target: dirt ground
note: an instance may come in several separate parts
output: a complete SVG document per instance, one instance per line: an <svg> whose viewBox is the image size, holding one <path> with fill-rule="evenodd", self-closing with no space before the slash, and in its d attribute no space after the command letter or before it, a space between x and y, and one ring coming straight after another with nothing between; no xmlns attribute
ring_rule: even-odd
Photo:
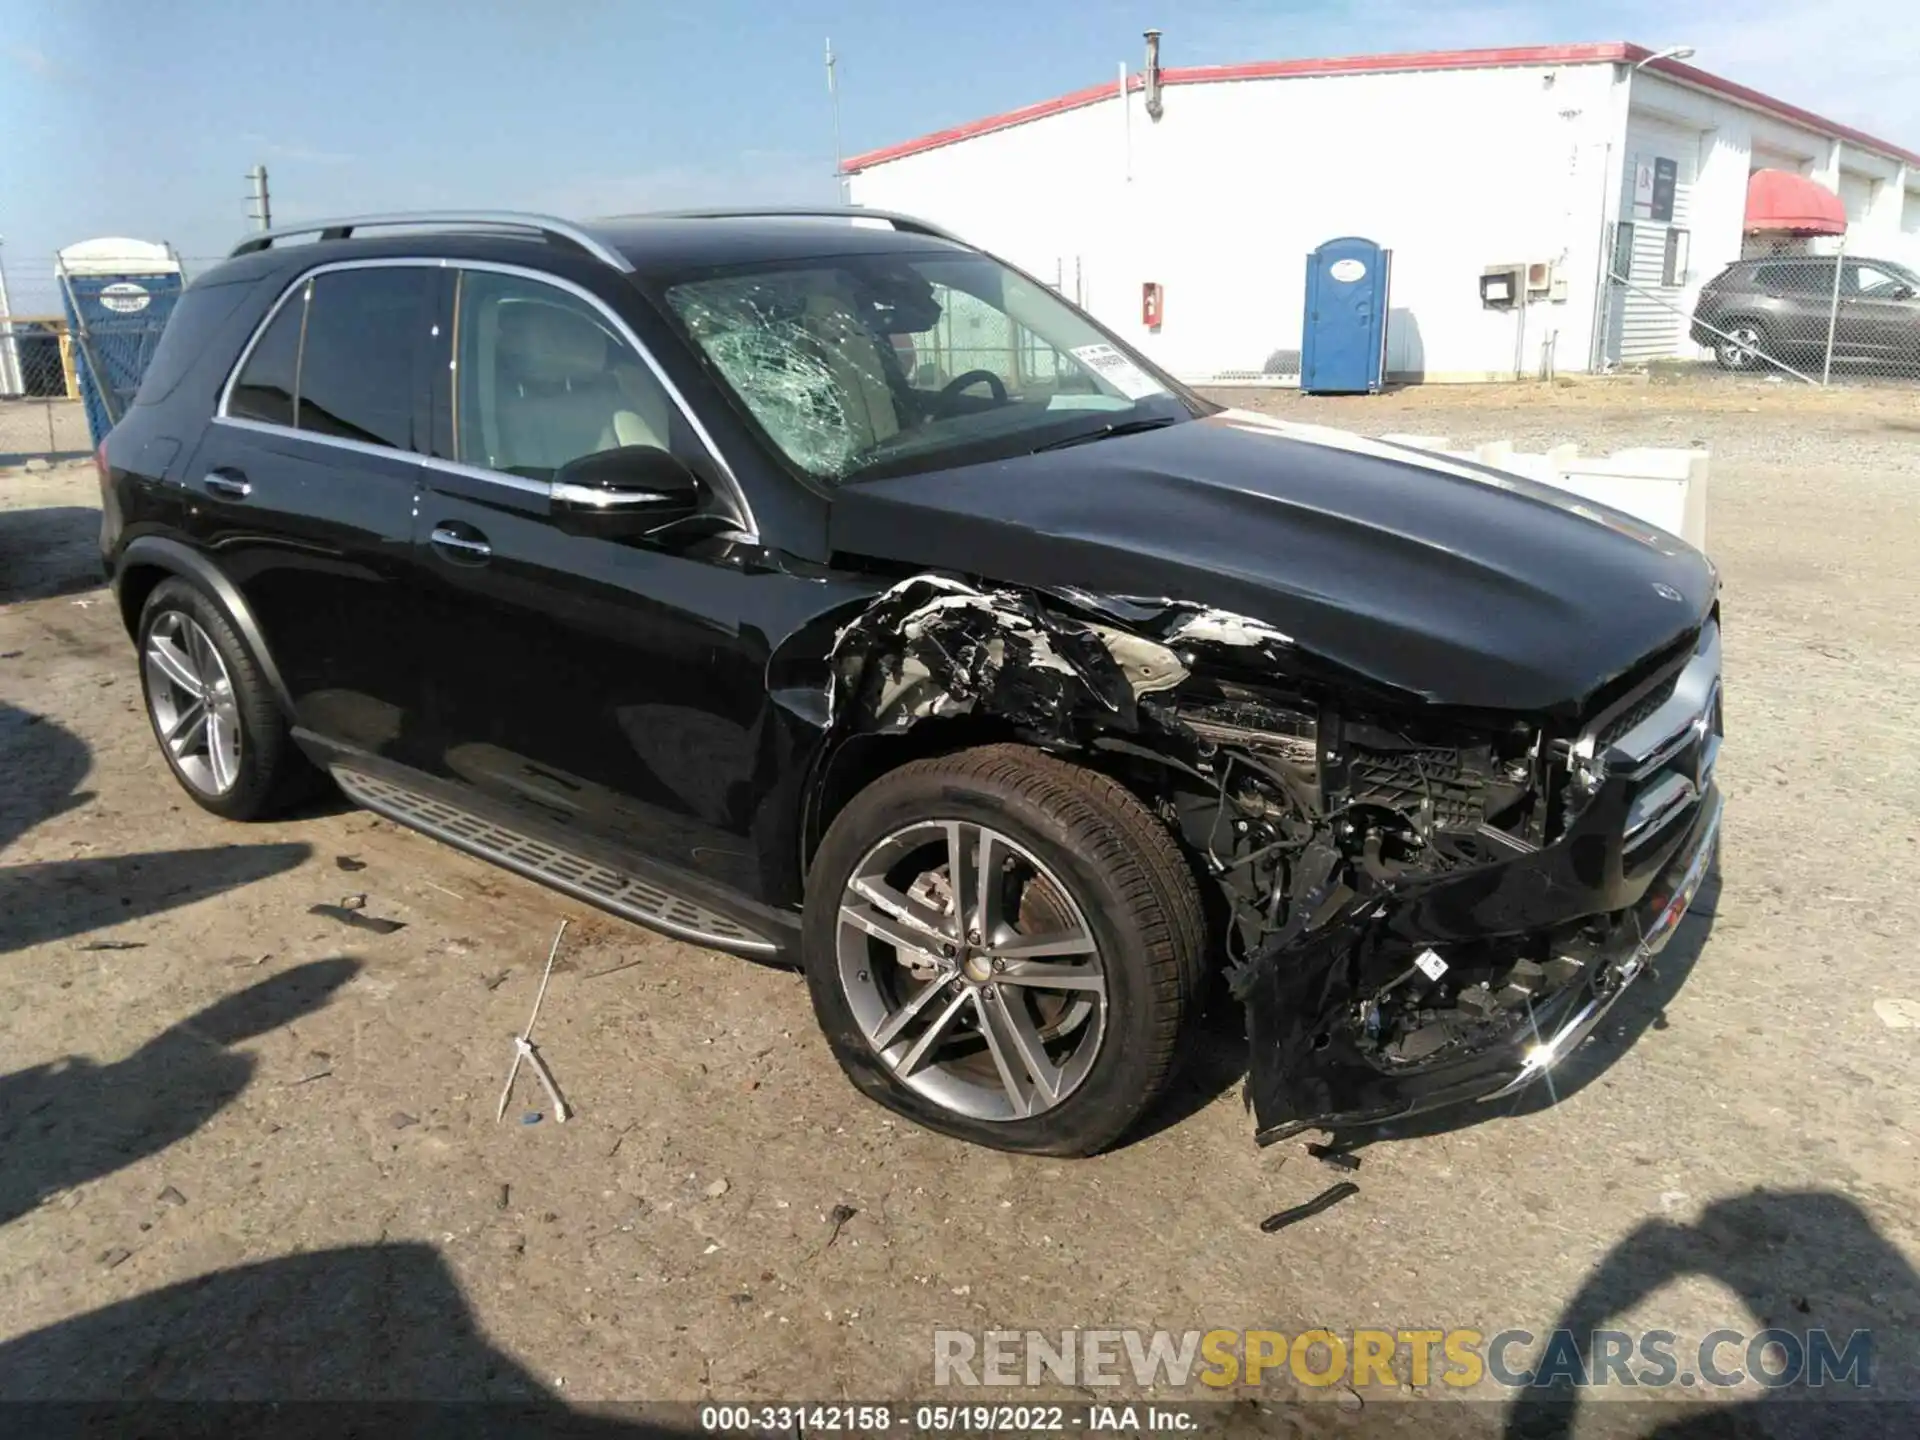
<svg viewBox="0 0 1920 1440"><path fill-rule="evenodd" d="M1525 1328L1661 1328L1695 1339L1716 1328L1873 1329L1875 1389L1920 1397L1920 984L1911 949L1920 928L1920 632L1913 623L1920 524L1920 399L1911 391L1809 392L1758 383L1415 390L1342 402L1242 390L1220 398L1360 430L1615 447L1703 443L1713 449L1709 547L1725 578L1728 806L1720 874L1673 946L1545 1094L1362 1138L1358 1197L1274 1236L1257 1222L1342 1178L1292 1142L1257 1150L1238 1093L1237 1017L1214 1017L1211 1055L1141 1137L1091 1162L1014 1159L920 1133L857 1096L819 1041L799 978L656 937L334 801L287 822L238 828L189 804L154 751L128 640L97 575L95 478L86 463L0 475L0 1398L549 1395L582 1400L929 1398L935 1328ZM559 1125L527 1076L499 1125L498 1092L557 922L571 918L538 1036L578 1116ZM404 929L374 936L308 911L353 894ZM1436 1384L1317 1407L1328 1418L1448 1399Z"/></svg>

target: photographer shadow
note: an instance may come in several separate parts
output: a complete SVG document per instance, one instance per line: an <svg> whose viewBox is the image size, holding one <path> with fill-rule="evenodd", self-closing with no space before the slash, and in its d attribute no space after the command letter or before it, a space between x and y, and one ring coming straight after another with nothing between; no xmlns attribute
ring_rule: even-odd
<svg viewBox="0 0 1920 1440"><path fill-rule="evenodd" d="M115 1303L0 1344L0 1401L23 1435L52 1433L35 1417L69 1426L83 1413L97 1435L269 1437L273 1440L335 1440L342 1435L406 1435L412 1440L501 1440L540 1437L625 1440L698 1435L691 1406L635 1404L576 1411L551 1396L531 1372L487 1341L447 1263L432 1246L418 1243L382 1243L311 1252L223 1270Z"/></svg>
<svg viewBox="0 0 1920 1440"><path fill-rule="evenodd" d="M336 958L296 966L226 997L159 1033L125 1058L103 1065L77 1056L0 1075L0 1226L32 1210L50 1195L99 1178L156 1153L195 1132L243 1091L257 1067L254 1057L231 1047L319 1010L360 968L359 960Z"/></svg>
<svg viewBox="0 0 1920 1440"><path fill-rule="evenodd" d="M1920 1275L1855 1202L1836 1192L1758 1190L1710 1204L1693 1224L1652 1221L1640 1225L1607 1254L1563 1307L1554 1329L1569 1332L1579 1352L1579 1370L1593 1374L1593 1335L1677 1279L1710 1279L1734 1292L1761 1329L1789 1331L1803 1348L1799 1375L1754 1399L1715 1404L1683 1403L1665 1397L1700 1396L1707 1386L1681 1345L1674 1346L1684 1384L1658 1401L1634 1407L1647 1425L1634 1431L1653 1440L1714 1440L1735 1436L1911 1436L1920 1395ZM1562 1375L1552 1384L1523 1390L1508 1407L1505 1440L1567 1440L1579 1431L1580 1391ZM1843 1355L1856 1331L1870 1331L1863 1375L1828 1378L1819 1389L1811 1388L1809 1330L1825 1330L1835 1353ZM1730 1340L1713 1359L1720 1373L1750 1372L1758 1357ZM1787 1375L1788 1350L1767 1363ZM1621 1397L1617 1391L1591 1408L1607 1410Z"/></svg>

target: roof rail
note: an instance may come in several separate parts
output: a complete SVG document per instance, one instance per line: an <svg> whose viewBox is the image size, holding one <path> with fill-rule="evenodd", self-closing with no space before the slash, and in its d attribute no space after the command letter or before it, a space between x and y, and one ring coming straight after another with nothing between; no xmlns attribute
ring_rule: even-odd
<svg viewBox="0 0 1920 1440"><path fill-rule="evenodd" d="M816 206L798 205L663 211L629 218L747 219L762 218L834 219L852 220L867 219L889 222L895 230L924 235L964 244L956 235L928 221L896 212L859 206Z"/></svg>
<svg viewBox="0 0 1920 1440"><path fill-rule="evenodd" d="M577 224L545 215L506 211L425 211L411 213L356 216L279 227L245 237L230 253L230 258L267 250L276 242L298 235L317 235L320 240L343 240L365 229L405 227L475 228L531 231L551 242L574 248L624 273L633 273L634 265L618 251Z"/></svg>

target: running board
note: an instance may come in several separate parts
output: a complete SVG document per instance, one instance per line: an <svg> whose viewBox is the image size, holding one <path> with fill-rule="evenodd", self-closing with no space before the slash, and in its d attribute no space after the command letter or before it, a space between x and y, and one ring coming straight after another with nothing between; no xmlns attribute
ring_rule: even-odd
<svg viewBox="0 0 1920 1440"><path fill-rule="evenodd" d="M775 941L707 908L652 884L560 847L474 815L440 799L338 763L331 768L336 783L355 803L450 845L668 935L742 954L770 957L780 950Z"/></svg>

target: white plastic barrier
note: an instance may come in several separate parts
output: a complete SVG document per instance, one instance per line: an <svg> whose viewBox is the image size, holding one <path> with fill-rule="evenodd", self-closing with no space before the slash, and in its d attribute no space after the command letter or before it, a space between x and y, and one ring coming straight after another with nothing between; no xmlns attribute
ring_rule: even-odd
<svg viewBox="0 0 1920 1440"><path fill-rule="evenodd" d="M1384 441L1472 461L1533 479L1614 508L1675 534L1704 553L1707 539L1706 509L1709 453L1706 449L1635 448L1604 457L1581 457L1576 446L1568 443L1541 454L1516 452L1509 441L1492 442L1470 450L1449 450L1447 436L1392 434L1379 437Z"/></svg>

